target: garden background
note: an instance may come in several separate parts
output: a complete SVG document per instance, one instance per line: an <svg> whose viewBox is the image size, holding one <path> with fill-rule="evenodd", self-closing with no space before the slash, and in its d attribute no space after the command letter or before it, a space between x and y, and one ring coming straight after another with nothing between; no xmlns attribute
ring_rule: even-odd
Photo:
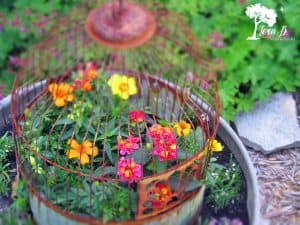
<svg viewBox="0 0 300 225"><path fill-rule="evenodd" d="M237 113L247 111L253 108L254 102L266 100L272 93L280 91L293 92L300 86L300 59L299 54L300 46L299 41L300 31L299 26L300 16L299 12L300 2L292 0L262 0L258 1L236 0L219 1L201 0L158 0L170 8L184 14L195 34L212 56L224 69L219 74L219 89L222 100L222 115L228 120L233 120ZM9 68L22 65L22 61L20 58L23 52L32 47L34 43L41 41L46 34L48 29L53 25L56 17L65 13L80 0L1 0L0 15L0 99L10 93L14 79L14 75ZM246 7L255 3L260 3L275 10L278 16L274 27L278 33L273 37L265 38L255 41L250 41L246 38L252 34L254 23L245 13ZM288 35L286 40L277 40L275 36L279 34L284 25L288 29ZM59 57L59 52L56 52L57 56Z"/></svg>

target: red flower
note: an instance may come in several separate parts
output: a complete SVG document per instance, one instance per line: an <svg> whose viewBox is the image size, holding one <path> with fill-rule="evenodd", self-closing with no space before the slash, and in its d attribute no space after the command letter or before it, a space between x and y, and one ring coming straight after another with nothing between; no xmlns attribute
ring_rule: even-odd
<svg viewBox="0 0 300 225"><path fill-rule="evenodd" d="M133 153L133 152L139 148L138 142L139 144L140 139L139 137L129 136L128 138L124 140L125 139L119 139L118 142L117 148L120 152L120 155L124 155Z"/></svg>
<svg viewBox="0 0 300 225"><path fill-rule="evenodd" d="M171 196L171 192L168 186L162 183L158 183L155 185L154 194L155 196L158 201L163 202L167 202L169 201Z"/></svg>
<svg viewBox="0 0 300 225"><path fill-rule="evenodd" d="M143 111L139 110L137 110L129 112L129 114L130 120L131 120L136 123L140 123L144 121L145 121L145 113Z"/></svg>
<svg viewBox="0 0 300 225"><path fill-rule="evenodd" d="M123 157L121 157L119 162L118 163L118 171L117 173L123 181L127 181L130 183L138 181L142 176L143 174L142 167L141 165L136 163L133 158L126 159Z"/></svg>
<svg viewBox="0 0 300 225"><path fill-rule="evenodd" d="M153 207L156 208L161 208L165 207L168 202L172 199L172 193L170 187L169 187L163 183L160 183L160 182L156 184L155 185L150 192L150 202L151 202Z"/></svg>
<svg viewBox="0 0 300 225"><path fill-rule="evenodd" d="M74 82L74 86L75 88L79 88L84 91L88 92L92 90L93 88L92 84L91 84L89 79L84 79L82 80L75 80Z"/></svg>

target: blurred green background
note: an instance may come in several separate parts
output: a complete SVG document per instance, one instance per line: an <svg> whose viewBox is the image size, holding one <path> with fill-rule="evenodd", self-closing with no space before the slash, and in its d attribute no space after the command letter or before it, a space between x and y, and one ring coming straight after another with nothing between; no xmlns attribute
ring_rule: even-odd
<svg viewBox="0 0 300 225"><path fill-rule="evenodd" d="M222 116L229 120L233 120L237 113L247 111L253 108L253 102L266 100L272 93L280 91L294 92L300 85L300 44L299 40L300 34L300 1L290 0L279 1L275 0L262 0L258 1L236 0L219 1L203 0L157 0L163 3L169 8L177 11L183 14L206 50L220 63L224 65L224 70L219 73L219 89L222 100ZM13 83L14 77L13 73L8 69L10 65L18 65L22 63L18 56L29 48L41 38L53 23L55 17L66 12L81 0L0 0L0 98L9 94ZM276 29L276 35L255 41L248 41L247 37L251 35L254 27L254 22L244 14L248 5L259 3L277 11L277 22L272 28ZM282 41L278 39L279 33L284 25L288 31ZM259 30L266 24L261 24Z"/></svg>

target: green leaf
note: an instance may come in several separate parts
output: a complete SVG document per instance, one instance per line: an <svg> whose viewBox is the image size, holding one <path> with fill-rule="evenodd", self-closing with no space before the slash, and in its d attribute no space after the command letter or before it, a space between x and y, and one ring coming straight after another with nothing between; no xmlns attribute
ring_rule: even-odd
<svg viewBox="0 0 300 225"><path fill-rule="evenodd" d="M140 149L136 151L134 151L134 153L132 155L136 163L144 165L148 163L151 159L150 151L146 149Z"/></svg>
<svg viewBox="0 0 300 225"><path fill-rule="evenodd" d="M71 137L74 130L73 126L72 128L71 128L65 132L61 138L62 141L69 139Z"/></svg>
<svg viewBox="0 0 300 225"><path fill-rule="evenodd" d="M114 155L113 157L113 155L111 145L108 143L106 143L105 146L105 150L108 157L110 161L114 166L116 162Z"/></svg>
<svg viewBox="0 0 300 225"><path fill-rule="evenodd" d="M158 123L162 125L163 126L169 126L170 124L170 122L166 120L161 119L157 121L159 122Z"/></svg>
<svg viewBox="0 0 300 225"><path fill-rule="evenodd" d="M74 123L75 122L67 118L63 118L63 119L58 120L56 124L55 123L56 126L63 125L69 125Z"/></svg>

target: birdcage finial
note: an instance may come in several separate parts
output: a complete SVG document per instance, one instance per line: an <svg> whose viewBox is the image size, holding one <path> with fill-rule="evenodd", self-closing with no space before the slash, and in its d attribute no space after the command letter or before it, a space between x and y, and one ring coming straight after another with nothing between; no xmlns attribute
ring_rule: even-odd
<svg viewBox="0 0 300 225"><path fill-rule="evenodd" d="M146 9L140 5L126 1L118 0L118 1L105 4L98 8L92 10L88 16L86 23L86 29L89 35L96 41L101 44L112 48L119 49L123 49L136 47L146 42L154 35L156 28L156 22L154 16Z"/></svg>

